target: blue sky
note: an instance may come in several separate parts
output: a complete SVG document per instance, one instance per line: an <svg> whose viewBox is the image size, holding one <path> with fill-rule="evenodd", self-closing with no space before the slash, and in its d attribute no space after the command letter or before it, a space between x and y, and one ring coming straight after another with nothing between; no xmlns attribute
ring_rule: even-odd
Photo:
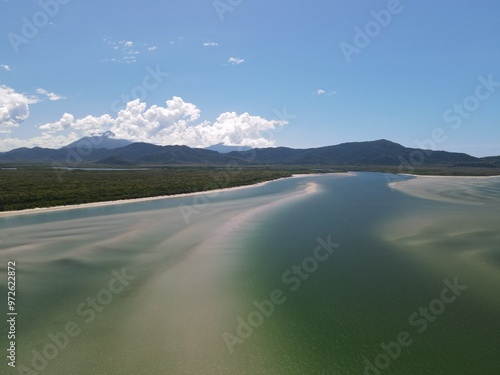
<svg viewBox="0 0 500 375"><path fill-rule="evenodd" d="M0 2L0 152L23 146L60 147L85 135L112 130L118 137L161 144L184 144L197 147L218 143L262 147L267 146L312 147L385 138L405 145L465 152L478 156L500 155L500 2L492 0L474 2L462 0L424 1L397 0L361 2L326 0L309 2L289 0L160 0L141 1L7 0Z"/></svg>

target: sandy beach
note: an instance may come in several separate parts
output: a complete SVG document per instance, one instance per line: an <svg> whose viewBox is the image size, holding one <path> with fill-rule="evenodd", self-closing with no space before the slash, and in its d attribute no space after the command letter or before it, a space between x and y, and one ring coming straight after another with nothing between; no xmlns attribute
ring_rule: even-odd
<svg viewBox="0 0 500 375"><path fill-rule="evenodd" d="M41 213L45 213L68 210L71 210L83 208L90 208L110 206L120 204L126 204L150 201L194 196L211 194L212 195L218 193L252 188L264 185L274 181L291 178L309 177L321 175L322 174L295 174L290 177L281 178L262 182L254 184L227 188L223 188L211 190L190 193L176 194L162 196L128 199L109 201L97 202L81 204L39 208L28 209L24 210L10 211L0 212L0 218ZM341 175L346 173L335 173Z"/></svg>

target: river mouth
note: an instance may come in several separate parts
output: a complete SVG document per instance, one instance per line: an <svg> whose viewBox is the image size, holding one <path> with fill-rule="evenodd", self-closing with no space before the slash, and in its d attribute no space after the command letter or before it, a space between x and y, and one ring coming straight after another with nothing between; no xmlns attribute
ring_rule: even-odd
<svg viewBox="0 0 500 375"><path fill-rule="evenodd" d="M17 364L41 373L60 374L130 373L215 374L327 374L357 373L418 374L494 373L498 368L495 350L499 332L494 319L500 308L498 293L500 221L494 193L489 187L472 185L473 205L469 199L438 200L390 189L383 174L361 173L345 175L310 176L276 181L254 188L224 192L203 200L192 197L1 218L2 238L0 249L2 264L16 260L18 301ZM466 288L451 302L435 302L454 280ZM189 223L181 209L193 209ZM429 309L430 320L420 313L420 308ZM6 267L2 271L2 286L6 285ZM452 296L447 292L443 295L450 301ZM7 298L2 287L2 301Z"/></svg>

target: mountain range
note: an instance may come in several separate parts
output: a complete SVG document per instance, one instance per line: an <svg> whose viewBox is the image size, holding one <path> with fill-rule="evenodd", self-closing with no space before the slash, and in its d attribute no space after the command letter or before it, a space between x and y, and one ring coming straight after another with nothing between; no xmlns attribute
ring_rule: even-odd
<svg viewBox="0 0 500 375"><path fill-rule="evenodd" d="M316 148L298 149L284 147L251 149L245 148L239 151L232 151L231 147L216 145L211 149L191 148L187 146L162 146L146 143L133 143L113 138L113 134L104 134L100 136L87 137L59 149L36 148L19 148L0 154L0 164L47 164L72 167L91 164L122 166L143 165L223 165L229 163L241 163L253 165L364 166L434 166L500 168L500 156L478 158L464 153L426 150L405 147L399 144L384 139L375 141L346 143Z"/></svg>
<svg viewBox="0 0 500 375"><path fill-rule="evenodd" d="M123 147L128 145L133 142L127 140L121 139L116 139L114 132L108 131L102 134L84 137L62 148L75 148L80 147L84 145L93 149L113 149Z"/></svg>

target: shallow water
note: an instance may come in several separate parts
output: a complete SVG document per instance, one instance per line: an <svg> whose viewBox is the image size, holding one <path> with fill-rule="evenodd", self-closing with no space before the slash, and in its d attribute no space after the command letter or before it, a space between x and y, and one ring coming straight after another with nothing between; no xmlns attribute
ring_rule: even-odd
<svg viewBox="0 0 500 375"><path fill-rule="evenodd" d="M201 196L20 216L0 219L1 300L6 301L6 265L9 260L17 261L17 370L5 373L18 373L21 365L49 374L377 374L500 374L498 357L500 300L499 207L491 188L469 188L477 204L418 198L390 188L383 174L361 173L285 179L254 188ZM439 304L443 289L455 279L465 288L452 302ZM432 305L434 311L425 327L418 309ZM391 345L406 333L405 347ZM389 345L392 357L384 354L381 344ZM63 333L68 326L73 336ZM7 315L2 301L2 315Z"/></svg>

